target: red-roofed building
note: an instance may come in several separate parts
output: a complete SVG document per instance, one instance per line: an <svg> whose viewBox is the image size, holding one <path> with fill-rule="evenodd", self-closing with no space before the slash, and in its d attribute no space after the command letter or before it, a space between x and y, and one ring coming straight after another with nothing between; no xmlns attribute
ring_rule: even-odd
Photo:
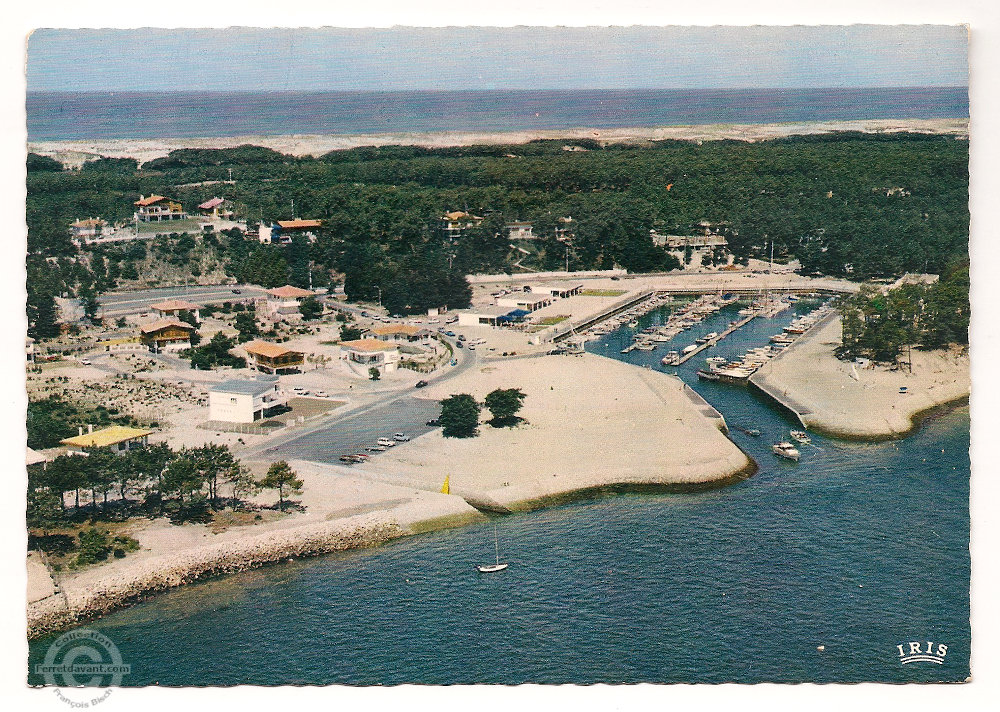
<svg viewBox="0 0 1000 712"><path fill-rule="evenodd" d="M202 203L197 206L198 210L203 216L215 218L226 217L231 217L233 213L225 207L226 199L219 197L214 197L209 200Z"/></svg>
<svg viewBox="0 0 1000 712"><path fill-rule="evenodd" d="M278 288L267 290L267 305L270 312L275 315L282 315L299 314L300 303L303 298L314 297L314 292L289 285L286 285Z"/></svg>
<svg viewBox="0 0 1000 712"><path fill-rule="evenodd" d="M189 217L180 203L163 196L154 194L148 197L141 195L139 200L135 201L136 210L135 217L141 222L158 222L168 220L183 219Z"/></svg>
<svg viewBox="0 0 1000 712"><path fill-rule="evenodd" d="M400 360L400 353L397 346L376 339L366 338L362 339L341 342L340 347L341 359L360 366L370 368L374 367L381 372L394 372Z"/></svg>
<svg viewBox="0 0 1000 712"><path fill-rule="evenodd" d="M200 305L180 299L170 299L157 303L151 305L151 309L163 318L171 317L175 317L179 318L180 312L185 311L192 313L194 315L195 321L200 322Z"/></svg>

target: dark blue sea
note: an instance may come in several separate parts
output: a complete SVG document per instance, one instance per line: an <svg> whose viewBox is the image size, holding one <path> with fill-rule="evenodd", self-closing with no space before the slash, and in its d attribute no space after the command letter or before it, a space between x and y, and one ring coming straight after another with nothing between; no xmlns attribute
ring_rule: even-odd
<svg viewBox="0 0 1000 712"><path fill-rule="evenodd" d="M420 535L377 548L302 560L179 588L88 625L114 640L131 669L125 685L553 683L959 681L969 676L969 411L962 406L928 419L911 438L881 443L847 442L815 435L798 464L776 459L768 447L797 425L768 401L743 388L697 381L694 371L705 363L696 357L676 371L727 417L735 441L761 464L755 476L732 486L703 492L609 496L497 519L501 554L511 565L502 575L480 576L472 566L494 555L492 523ZM756 319L711 352L731 357L764 342L795 316L788 312L772 319ZM590 351L657 369L664 351L619 353L633 332L627 327L588 345ZM944 662L900 662L897 645L948 645ZM700 332L719 331L736 315L734 306L704 321ZM43 658L52 637L31 643L31 666ZM666 318L663 309L640 319L639 329ZM669 348L682 348L699 334L682 333ZM761 429L761 437L745 436L737 427ZM684 442L663 442L664 448L684 448ZM800 302L796 312L816 306Z"/></svg>
<svg viewBox="0 0 1000 712"><path fill-rule="evenodd" d="M258 135L408 133L469 131L488 132L581 128L612 128L727 123L773 123L833 120L967 118L969 113L967 87L931 87L925 88L681 90L321 92L268 92L258 93L180 92L73 93L29 92L27 98L27 128L29 141L56 140L148 139Z"/></svg>

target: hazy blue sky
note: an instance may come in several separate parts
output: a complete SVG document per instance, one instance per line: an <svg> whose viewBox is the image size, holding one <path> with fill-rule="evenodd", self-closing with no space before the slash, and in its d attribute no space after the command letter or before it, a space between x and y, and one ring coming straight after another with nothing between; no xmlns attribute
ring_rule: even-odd
<svg viewBox="0 0 1000 712"><path fill-rule="evenodd" d="M484 28L404 29L74 30L38 30L29 39L27 72L28 90L335 90L661 88L822 87L967 85L967 30L953 26L855 26L840 27Z"/></svg>

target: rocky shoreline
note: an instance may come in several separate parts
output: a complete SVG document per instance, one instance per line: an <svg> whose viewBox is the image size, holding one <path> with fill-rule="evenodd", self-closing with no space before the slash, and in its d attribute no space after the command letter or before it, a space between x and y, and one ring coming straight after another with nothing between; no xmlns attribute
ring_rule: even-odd
<svg viewBox="0 0 1000 712"><path fill-rule="evenodd" d="M324 554L348 549L372 547L408 534L394 519L381 515L367 515L344 520L318 523L248 536L237 543L213 544L147 560L122 572L112 573L78 590L65 590L27 606L27 638L31 640L100 617L113 610L134 603L151 594L213 576L242 571L290 559Z"/></svg>

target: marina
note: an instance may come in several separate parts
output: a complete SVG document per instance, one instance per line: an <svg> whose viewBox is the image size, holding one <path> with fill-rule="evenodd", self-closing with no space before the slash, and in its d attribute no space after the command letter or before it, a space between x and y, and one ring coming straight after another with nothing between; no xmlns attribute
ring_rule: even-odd
<svg viewBox="0 0 1000 712"><path fill-rule="evenodd" d="M731 487L703 492L626 495L580 501L498 520L506 561L518 562L502 574L478 574L469 557L497 561L494 522L429 533L375 548L304 559L182 587L87 624L112 638L134 667L125 684L280 684L303 679L318 684L639 682L652 679L668 682L861 681L937 680L941 670L884 665L885 652L916 616L952 643L955 677L968 675L969 612L967 591L950 583L969 570L967 530L960 526L968 510L968 407L931 420L909 439L879 443L849 443L816 435L797 463L772 455L771 447L799 425L789 414L750 391L696 378L697 360L666 370L657 352L618 353L633 338L627 327L588 344L588 350L638 365L673 372L728 418L734 441L760 463L756 475ZM716 348L728 359L767 345L768 337L818 304L804 299L775 318L755 319ZM676 638L660 636L654 621L695 621L705 644L676 647ZM896 536L916 516L935 516L940 536L905 541ZM739 306L733 305L708 318L705 329L721 332ZM42 661L50 638L31 642L30 665ZM751 669L725 654L737 645L756 661ZM491 656L478 655L485 620L490 628ZM641 329L663 317L654 311L639 319ZM767 626L767 638L746 638L746 631ZM818 655L818 644L844 655ZM872 566L872 551L882 551L881 566ZM816 548L828 553L819 560L807 554Z"/></svg>

